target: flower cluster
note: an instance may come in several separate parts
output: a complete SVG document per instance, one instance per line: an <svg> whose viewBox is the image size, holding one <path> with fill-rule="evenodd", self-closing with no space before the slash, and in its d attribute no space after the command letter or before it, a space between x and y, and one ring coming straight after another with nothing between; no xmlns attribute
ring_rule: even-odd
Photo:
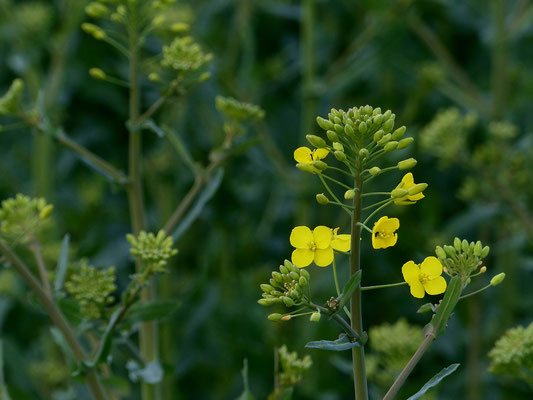
<svg viewBox="0 0 533 400"><path fill-rule="evenodd" d="M230 97L216 96L215 102L217 110L223 114L227 118L238 122L246 120L260 120L264 118L265 112L258 106L250 103L242 102Z"/></svg>
<svg viewBox="0 0 533 400"><path fill-rule="evenodd" d="M46 203L45 199L41 198L32 198L18 193L15 198L11 198L3 201L0 210L0 235L4 236L9 239L24 242L29 241L33 235L37 233L40 227L42 227L42 222L48 218L53 210L53 206Z"/></svg>
<svg viewBox="0 0 533 400"><path fill-rule="evenodd" d="M338 234L338 228L332 229L325 226L321 226L315 227L313 231L309 228L305 226L298 226L293 229L290 236L290 243L295 249L292 254L292 263L300 268L306 267L313 262L318 266L325 267L331 264L334 258L334 250L346 252L350 250L350 234Z"/></svg>
<svg viewBox="0 0 533 400"><path fill-rule="evenodd" d="M489 353L489 357L491 360L490 371L495 374L511 376L524 379L529 383L533 383L532 377L533 375L533 322L526 327L519 326L509 330L498 340L493 348Z"/></svg>
<svg viewBox="0 0 533 400"><path fill-rule="evenodd" d="M287 260L285 260L284 264L279 266L279 272L273 271L269 284L261 284L262 295L262 299L258 300L259 304L265 306L282 303L288 307L293 306L307 300L306 291L308 290L310 277L308 272L304 269L300 269ZM276 314L269 319L278 320L282 318L281 314Z"/></svg>
<svg viewBox="0 0 533 400"><path fill-rule="evenodd" d="M179 72L188 72L197 71L212 59L212 54L208 53L204 53L199 44L195 42L193 38L189 36L186 37L176 38L169 44L171 45L163 46L163 57L161 63L162 66L167 67Z"/></svg>
<svg viewBox="0 0 533 400"><path fill-rule="evenodd" d="M461 240L455 237L453 246L448 245L442 246L437 246L435 252L438 258L444 267L444 271L451 276L459 275L466 284L468 279L468 278L482 266L482 259L488 256L490 250L489 246L483 246L480 241L470 243L466 240Z"/></svg>
<svg viewBox="0 0 533 400"><path fill-rule="evenodd" d="M397 186L391 193L391 198L393 198L394 203L398 205L408 205L416 203L415 202L425 197L422 192L428 187L427 183L423 183L415 184L413 174L409 172L402 178L401 182Z"/></svg>
<svg viewBox="0 0 533 400"><path fill-rule="evenodd" d="M79 303L81 312L86 318L99 319L105 306L110 304L114 301L114 297L110 295L116 290L115 277L115 268L99 269L89 265L84 259L78 272L70 276L69 280L65 284L65 288L70 295Z"/></svg>
<svg viewBox="0 0 533 400"><path fill-rule="evenodd" d="M286 346L284 344L278 351L279 359L281 366L281 371L279 374L278 378L280 386L287 388L295 385L302 381L304 373L312 366L312 361L310 356L308 355L302 358L298 358L298 354L295 352L289 352Z"/></svg>

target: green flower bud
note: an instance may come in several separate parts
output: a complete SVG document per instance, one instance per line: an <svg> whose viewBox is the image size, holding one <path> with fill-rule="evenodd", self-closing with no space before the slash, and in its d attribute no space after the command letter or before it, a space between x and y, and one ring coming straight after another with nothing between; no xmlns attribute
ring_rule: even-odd
<svg viewBox="0 0 533 400"><path fill-rule="evenodd" d="M391 110L387 110L386 112L382 114L383 116L383 122L384 122L390 119L390 118L392 114Z"/></svg>
<svg viewBox="0 0 533 400"><path fill-rule="evenodd" d="M327 205L329 202L328 198L322 193L316 195L316 200L318 204L323 205Z"/></svg>
<svg viewBox="0 0 533 400"><path fill-rule="evenodd" d="M487 257L489 253L490 249L490 247L489 246L485 246L482 250L480 257L483 258Z"/></svg>
<svg viewBox="0 0 533 400"><path fill-rule="evenodd" d="M338 142L339 139L337 133L331 130L328 130L326 133L327 136L330 141L334 142Z"/></svg>
<svg viewBox="0 0 533 400"><path fill-rule="evenodd" d="M474 247L473 251L475 256L479 257L481 255L482 249L482 243L479 241L477 241Z"/></svg>
<svg viewBox="0 0 533 400"><path fill-rule="evenodd" d="M290 272L288 268L284 265L280 265L279 269L280 273L284 274L288 274Z"/></svg>
<svg viewBox="0 0 533 400"><path fill-rule="evenodd" d="M266 293L270 293L275 290L271 285L265 284L261 284L260 287L262 291Z"/></svg>
<svg viewBox="0 0 533 400"><path fill-rule="evenodd" d="M313 166L309 164L303 163L297 163L296 166L301 171L309 173L314 174L317 172Z"/></svg>
<svg viewBox="0 0 533 400"><path fill-rule="evenodd" d="M342 162L346 162L347 158L345 153L343 152L345 151L335 151L334 154L335 158L339 161Z"/></svg>
<svg viewBox="0 0 533 400"><path fill-rule="evenodd" d="M397 149L399 150L403 149L407 147L411 144L413 143L414 139L413 137L408 137L399 141Z"/></svg>
<svg viewBox="0 0 533 400"><path fill-rule="evenodd" d="M334 126L334 130L338 135L342 135L344 134L344 130L343 126L339 124L335 124Z"/></svg>
<svg viewBox="0 0 533 400"><path fill-rule="evenodd" d="M465 239L464 238L461 244L461 248L464 253L468 252L469 248L469 244L467 240Z"/></svg>
<svg viewBox="0 0 533 400"><path fill-rule="evenodd" d="M451 246L445 245L444 248L445 251L448 256L452 258L456 256L457 253L456 252L455 248Z"/></svg>
<svg viewBox="0 0 533 400"><path fill-rule="evenodd" d="M398 146L398 142L396 141L390 141L384 146L384 150L385 152L389 152L395 150Z"/></svg>
<svg viewBox="0 0 533 400"><path fill-rule="evenodd" d="M279 283L283 283L283 278L282 274L276 271L273 271L272 273L272 277L275 281Z"/></svg>
<svg viewBox="0 0 533 400"><path fill-rule="evenodd" d="M83 23L81 26L83 31L84 31L94 37L95 39L100 40L104 39L106 37L106 33L99 27L96 25L89 23Z"/></svg>
<svg viewBox="0 0 533 400"><path fill-rule="evenodd" d="M101 80L105 79L107 75L106 74L102 69L98 68L90 68L89 71L90 76L95 79Z"/></svg>
<svg viewBox="0 0 533 400"><path fill-rule="evenodd" d="M297 272L293 271L292 270L289 275L292 280L299 280L300 275Z"/></svg>
<svg viewBox="0 0 533 400"><path fill-rule="evenodd" d="M381 169L379 167L375 166L369 169L369 171L370 175L375 176L379 175L381 173Z"/></svg>
<svg viewBox="0 0 533 400"><path fill-rule="evenodd" d="M385 133L382 129L380 129L375 133L373 138L375 142L379 142L382 138Z"/></svg>
<svg viewBox="0 0 533 400"><path fill-rule="evenodd" d="M402 126L394 131L392 134L392 138L393 140L397 140L401 139L404 135L406 131L406 127L404 126Z"/></svg>
<svg viewBox="0 0 533 400"><path fill-rule="evenodd" d="M153 72L148 75L148 79L152 82L159 82L160 80L160 75L157 73Z"/></svg>
<svg viewBox="0 0 533 400"><path fill-rule="evenodd" d="M391 134L389 133L387 133L378 141L378 145L383 146L388 142L391 140Z"/></svg>
<svg viewBox="0 0 533 400"><path fill-rule="evenodd" d="M333 123L336 125L342 125L342 121L340 117L336 116L334 116L333 119Z"/></svg>
<svg viewBox="0 0 533 400"><path fill-rule="evenodd" d="M304 288L308 286L308 280L303 276L302 275L299 279L299 285Z"/></svg>
<svg viewBox="0 0 533 400"><path fill-rule="evenodd" d="M332 122L321 117L317 117L316 121L321 128L326 131L333 129L334 125Z"/></svg>
<svg viewBox="0 0 533 400"><path fill-rule="evenodd" d="M344 146L339 142L334 142L333 144L333 148L335 151L339 151L344 152Z"/></svg>
<svg viewBox="0 0 533 400"><path fill-rule="evenodd" d="M361 149L360 149L358 154L361 159L365 159L369 156L369 152L368 149L364 148L363 148Z"/></svg>
<svg viewBox="0 0 533 400"><path fill-rule="evenodd" d="M368 129L367 125L364 121L360 123L358 127L359 132L364 135L365 134L366 134Z"/></svg>
<svg viewBox="0 0 533 400"><path fill-rule="evenodd" d="M427 188L428 184L426 183L420 183L411 187L408 191L410 196L412 196L422 192Z"/></svg>
<svg viewBox="0 0 533 400"><path fill-rule="evenodd" d="M492 278L490 282L491 287L492 286L496 286L502 283L505 278L506 274L504 273L500 273Z"/></svg>
<svg viewBox="0 0 533 400"><path fill-rule="evenodd" d="M319 136L313 135L306 135L306 138L310 144L318 148L323 148L327 146L327 145L324 139L320 138Z"/></svg>
<svg viewBox="0 0 533 400"><path fill-rule="evenodd" d="M277 282L272 278L269 279L269 284L274 287L279 287L278 282Z"/></svg>
<svg viewBox="0 0 533 400"><path fill-rule="evenodd" d="M347 136L353 136L355 133L353 128L350 124L346 124L344 128L344 131Z"/></svg>
<svg viewBox="0 0 533 400"><path fill-rule="evenodd" d="M437 246L435 250L436 256L437 254L437 258L441 260L445 260L446 258L446 253L442 247L438 246Z"/></svg>
<svg viewBox="0 0 533 400"><path fill-rule="evenodd" d="M344 197L346 200L350 200L354 198L355 194L355 191L352 189L345 191Z"/></svg>
<svg viewBox="0 0 533 400"><path fill-rule="evenodd" d="M394 121L391 117L390 119L383 123L382 128L384 131L388 133L391 132L394 126Z"/></svg>
<svg viewBox="0 0 533 400"><path fill-rule="evenodd" d="M271 321L280 321L282 319L283 315L278 313L271 313L273 314L269 314L267 318Z"/></svg>
<svg viewBox="0 0 533 400"><path fill-rule="evenodd" d="M322 161L318 160L319 161L314 161L312 162L312 166L321 171L323 171L327 169L328 168L328 164Z"/></svg>
<svg viewBox="0 0 533 400"><path fill-rule="evenodd" d="M320 312L315 312L313 313L312 313L309 320L311 321L309 322L319 322L321 318L321 316Z"/></svg>
<svg viewBox="0 0 533 400"><path fill-rule="evenodd" d="M42 220L46 219L50 216L53 211L54 207L54 206L50 204L48 205L47 205L41 210L39 214L39 218Z"/></svg>
<svg viewBox="0 0 533 400"><path fill-rule="evenodd" d="M211 73L208 71L201 73L200 76L198 78L198 82L202 83L210 79L211 77ZM251 116L253 118L261 119L263 117L262 110L258 112L258 113Z"/></svg>
<svg viewBox="0 0 533 400"><path fill-rule="evenodd" d="M281 319L281 321L288 321L292 318L291 315L284 315Z"/></svg>
<svg viewBox="0 0 533 400"><path fill-rule="evenodd" d="M269 306L275 303L270 299L266 299L262 298L257 301L258 303L259 304L263 306Z"/></svg>
<svg viewBox="0 0 533 400"><path fill-rule="evenodd" d="M382 121L382 115L378 114L379 115L374 116L372 120L372 123L373 127L377 127L381 125Z"/></svg>
<svg viewBox="0 0 533 400"><path fill-rule="evenodd" d="M293 265L292 262L286 259L285 261L284 259L284 265L288 270L289 271L296 271L299 269Z"/></svg>
<svg viewBox="0 0 533 400"><path fill-rule="evenodd" d="M400 188L395 188L391 193L391 197L394 198L401 198L409 194L409 190L404 189Z"/></svg>
<svg viewBox="0 0 533 400"><path fill-rule="evenodd" d="M92 2L85 7L85 10L86 14L93 18L102 18L108 15L109 11L109 9L104 5L100 3L94 2Z"/></svg>
<svg viewBox="0 0 533 400"><path fill-rule="evenodd" d="M461 241L458 237L454 238L454 246L456 250L456 251L460 252L462 250L462 246Z"/></svg>
<svg viewBox="0 0 533 400"><path fill-rule="evenodd" d="M295 304L294 300L289 297L285 296L281 298L283 302L287 307L291 307L295 305Z"/></svg>
<svg viewBox="0 0 533 400"><path fill-rule="evenodd" d="M417 162L414 158L410 158L399 162L398 163L397 165L399 170L405 170L413 168L415 165L416 167Z"/></svg>
<svg viewBox="0 0 533 400"><path fill-rule="evenodd" d="M374 109L372 115L375 116L381 114L381 109L382 108L378 107Z"/></svg>
<svg viewBox="0 0 533 400"><path fill-rule="evenodd" d="M487 271L487 267L486 266L482 266L480 269L479 273L482 274L486 272Z"/></svg>
<svg viewBox="0 0 533 400"><path fill-rule="evenodd" d="M340 117L339 116L341 115L339 111L339 110L332 108L330 111L330 113L334 116Z"/></svg>
<svg viewBox="0 0 533 400"><path fill-rule="evenodd" d="M173 23L170 27L170 30L175 33L183 33L188 32L190 28L189 24L182 22L175 22L177 23Z"/></svg>

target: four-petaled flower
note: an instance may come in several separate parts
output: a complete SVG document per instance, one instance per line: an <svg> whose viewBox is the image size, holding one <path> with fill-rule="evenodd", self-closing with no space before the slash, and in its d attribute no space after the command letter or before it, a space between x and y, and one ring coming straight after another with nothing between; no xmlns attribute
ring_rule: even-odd
<svg viewBox="0 0 533 400"><path fill-rule="evenodd" d="M406 195L402 197L394 199L394 203L398 205L406 205L413 204L417 201L425 197L422 192L412 195ZM413 174L410 172L405 174L400 183L397 187L397 189L403 189L408 190L414 186L415 186Z"/></svg>
<svg viewBox="0 0 533 400"><path fill-rule="evenodd" d="M350 251L351 247L351 235L349 234L339 234L337 233L339 229L340 228L335 228L332 232L332 240L331 245L333 249L341 251L346 252Z"/></svg>
<svg viewBox="0 0 533 400"><path fill-rule="evenodd" d="M399 219L395 218L390 218L386 216L383 216L375 223L372 232L372 245L374 249L378 249L390 247L395 245L399 236L395 232L399 228L400 224Z"/></svg>
<svg viewBox="0 0 533 400"><path fill-rule="evenodd" d="M295 249L292 254L292 263L300 268L306 267L313 262L318 266L325 267L331 264L334 258L334 249L346 252L350 250L351 244L351 235L347 234L337 234L339 228L334 229L324 226L317 226L312 232L310 228L303 226L298 226L293 229L290 236L290 243Z"/></svg>
<svg viewBox="0 0 533 400"><path fill-rule="evenodd" d="M421 265L416 264L412 261L409 261L402 266L402 272L404 279L410 287L410 291L413 296L417 298L423 298L427 292L430 295L436 295L444 293L447 285L445 279L441 276L443 269L442 265L436 257L431 256L426 258Z"/></svg>
<svg viewBox="0 0 533 400"><path fill-rule="evenodd" d="M330 152L326 149L320 148L312 150L307 147L298 147L294 152L294 158L298 163L307 164L311 164L315 161L323 160Z"/></svg>

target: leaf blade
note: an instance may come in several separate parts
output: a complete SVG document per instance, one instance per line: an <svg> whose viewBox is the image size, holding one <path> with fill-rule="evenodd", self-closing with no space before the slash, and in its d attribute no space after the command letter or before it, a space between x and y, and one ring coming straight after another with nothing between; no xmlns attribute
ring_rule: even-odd
<svg viewBox="0 0 533 400"><path fill-rule="evenodd" d="M443 369L438 373L431 378L419 391L406 400L417 400L421 398L429 389L435 386L446 377L452 374L460 365L459 363L455 363Z"/></svg>
<svg viewBox="0 0 533 400"><path fill-rule="evenodd" d="M353 293L359 285L361 280L361 275L362 271L358 270L355 274L352 275L350 279L345 285L341 294L338 299L338 303L337 310L342 310L351 297Z"/></svg>
<svg viewBox="0 0 533 400"><path fill-rule="evenodd" d="M340 338L334 341L324 340L308 342L305 346L307 348L312 348L324 350L337 351L341 351L348 350L352 348L361 346L361 341L351 341L346 335L342 335Z"/></svg>

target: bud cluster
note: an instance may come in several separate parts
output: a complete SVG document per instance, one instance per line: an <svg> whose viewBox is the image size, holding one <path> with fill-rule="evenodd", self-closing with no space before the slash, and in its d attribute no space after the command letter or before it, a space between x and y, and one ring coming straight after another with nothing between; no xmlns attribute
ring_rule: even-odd
<svg viewBox="0 0 533 400"><path fill-rule="evenodd" d="M258 106L250 103L242 102L230 97L216 96L216 107L219 112L221 112L224 116L237 122L248 120L260 120L264 118L265 112Z"/></svg>
<svg viewBox="0 0 533 400"><path fill-rule="evenodd" d="M300 359L296 352L289 352L286 346L284 344L278 351L280 363L281 363L281 371L278 378L280 386L285 387L291 387L299 383L303 379L303 375L312 365L311 357L308 355Z"/></svg>
<svg viewBox="0 0 533 400"><path fill-rule="evenodd" d="M41 198L32 198L18 193L15 198L5 199L2 203L0 210L0 235L7 237L9 239L24 242L29 241L32 235L36 234L41 226L43 221L49 217L53 210L53 206L46 203L45 199Z"/></svg>
<svg viewBox="0 0 533 400"><path fill-rule="evenodd" d="M466 240L461 240L455 237L453 246L448 245L436 247L435 252L437 257L442 264L446 273L452 276L459 275L465 282L480 266L481 268L480 272L484 272L486 268L482 266L482 259L488 256L490 250L489 246L483 246L480 241L470 243Z"/></svg>
<svg viewBox="0 0 533 400"><path fill-rule="evenodd" d="M489 358L491 359L490 372L495 374L513 376L518 378L523 377L530 377L533 373L533 322L529 326L525 327L521 326L508 330L496 343L494 347L489 353Z"/></svg>
<svg viewBox="0 0 533 400"><path fill-rule="evenodd" d="M163 47L163 57L161 63L162 66L167 67L179 72L190 72L197 71L212 59L212 54L208 53L204 53L199 44L195 42L193 38L187 35L186 37L176 38L168 45Z"/></svg>
<svg viewBox="0 0 533 400"><path fill-rule="evenodd" d="M293 265L289 260L285 260L283 265L280 264L279 271L273 271L269 284L261 284L260 287L263 292L262 298L258 300L259 304L265 306L281 303L288 307L296 305L307 300L306 293L309 286L310 275L305 269L301 269ZM283 317L280 315L280 319Z"/></svg>

